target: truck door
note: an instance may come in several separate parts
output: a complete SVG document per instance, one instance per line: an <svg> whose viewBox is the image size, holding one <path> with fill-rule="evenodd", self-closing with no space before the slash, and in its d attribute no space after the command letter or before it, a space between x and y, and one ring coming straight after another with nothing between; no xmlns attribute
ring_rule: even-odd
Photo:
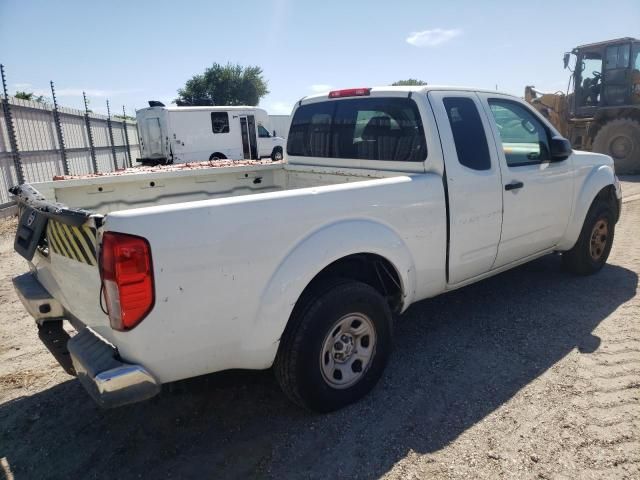
<svg viewBox="0 0 640 480"><path fill-rule="evenodd" d="M240 116L240 121L242 142L244 159L258 159L257 150L255 115L248 115L246 116Z"/></svg>
<svg viewBox="0 0 640 480"><path fill-rule="evenodd" d="M631 70L630 66L631 48L631 43L625 43L623 44L608 46L605 51L605 56L603 76L604 96L603 94L604 105L609 106L617 106L631 104Z"/></svg>
<svg viewBox="0 0 640 480"><path fill-rule="evenodd" d="M150 158L164 157L163 150L163 141L160 123L160 118L156 117L150 117L145 119L144 126L144 142L146 149L146 155Z"/></svg>
<svg viewBox="0 0 640 480"><path fill-rule="evenodd" d="M431 91L428 96L436 118L444 156L449 222L448 283L453 285L489 271L494 263L498 251L502 218L502 204L500 167L491 129L478 97L472 92Z"/></svg>
<svg viewBox="0 0 640 480"><path fill-rule="evenodd" d="M562 161L550 161L549 140L554 131L526 103L513 97L481 92L483 107L490 121L498 150L502 179L503 213L501 238L497 257L493 268L500 267L551 248L563 237L571 213L573 193L572 156Z"/></svg>
<svg viewBox="0 0 640 480"><path fill-rule="evenodd" d="M262 125L258 124L258 153L260 158L270 156L273 150L276 145L275 137L272 137L268 130Z"/></svg>

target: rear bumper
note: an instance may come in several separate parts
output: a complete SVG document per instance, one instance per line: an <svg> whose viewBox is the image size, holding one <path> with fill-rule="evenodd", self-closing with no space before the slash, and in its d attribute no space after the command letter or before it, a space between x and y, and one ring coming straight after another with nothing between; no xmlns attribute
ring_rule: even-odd
<svg viewBox="0 0 640 480"><path fill-rule="evenodd" d="M159 393L160 386L150 373L142 366L119 361L116 349L101 339L89 329L86 328L68 341L67 345L77 377L95 401L102 407L111 408L148 399Z"/></svg>
<svg viewBox="0 0 640 480"><path fill-rule="evenodd" d="M29 272L18 276L12 279L13 284L19 298L30 315L35 319L38 324L42 325L43 322L48 321L62 319L64 315L62 304L52 297L36 278L34 274Z"/></svg>
<svg viewBox="0 0 640 480"><path fill-rule="evenodd" d="M121 361L115 348L85 327L67 342L67 347L77 377L95 401L102 407L111 408L148 399L159 393L160 385L150 373L142 366ZM12 279L17 293L28 312L41 324L47 321L65 318L63 306L50 295L37 279L33 273L27 273Z"/></svg>

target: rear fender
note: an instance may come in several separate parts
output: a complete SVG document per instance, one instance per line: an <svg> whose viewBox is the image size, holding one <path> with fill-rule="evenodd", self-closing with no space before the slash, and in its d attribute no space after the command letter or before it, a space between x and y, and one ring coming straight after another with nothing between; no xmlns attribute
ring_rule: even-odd
<svg viewBox="0 0 640 480"><path fill-rule="evenodd" d="M406 245L397 233L385 225L369 220L345 220L322 227L298 243L284 259L271 277L261 296L259 310L253 324L249 341L252 349L263 351L271 363L275 357L280 339L295 305L303 291L322 270L337 260L353 254L364 253L376 254L388 260L395 268L400 278L404 305L410 305L415 291L415 271L413 259Z"/></svg>

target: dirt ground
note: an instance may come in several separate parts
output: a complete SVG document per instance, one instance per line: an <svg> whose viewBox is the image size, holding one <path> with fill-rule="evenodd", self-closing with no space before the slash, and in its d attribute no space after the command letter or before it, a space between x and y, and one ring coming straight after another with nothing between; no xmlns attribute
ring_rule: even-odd
<svg viewBox="0 0 640 480"><path fill-rule="evenodd" d="M394 479L433 478L593 479L640 478L640 298L636 295L640 265L640 201L626 202L609 264L596 276L580 278L561 271L559 258L552 255L462 290L416 304L397 321L394 355L381 382L366 399L339 412L323 416L310 414L288 403L269 372L226 372L175 384L150 401L109 411L99 410L73 377L66 374L39 340L37 329L15 296L10 278L26 270L27 264L12 251L13 221L0 221L0 471L8 478L382 478ZM640 194L640 180L630 179L625 195Z"/></svg>

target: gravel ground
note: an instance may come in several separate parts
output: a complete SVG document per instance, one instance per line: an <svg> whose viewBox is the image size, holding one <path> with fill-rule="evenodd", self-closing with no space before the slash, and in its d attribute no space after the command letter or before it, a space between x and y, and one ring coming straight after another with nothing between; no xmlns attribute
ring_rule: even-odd
<svg viewBox="0 0 640 480"><path fill-rule="evenodd" d="M12 250L13 221L0 221L0 470L8 478L259 478L543 478L640 478L640 302L636 294L640 264L640 201L626 203L609 264L597 275L581 279L561 271L559 258L552 255L462 290L416 304L397 321L395 353L383 378L372 394L357 404L325 416L308 414L289 403L279 390L270 372L226 372L178 383L146 403L104 412L94 405L78 383L62 369L39 340L37 330L15 296L9 279L28 267ZM640 181L625 181L625 195L640 193Z"/></svg>

